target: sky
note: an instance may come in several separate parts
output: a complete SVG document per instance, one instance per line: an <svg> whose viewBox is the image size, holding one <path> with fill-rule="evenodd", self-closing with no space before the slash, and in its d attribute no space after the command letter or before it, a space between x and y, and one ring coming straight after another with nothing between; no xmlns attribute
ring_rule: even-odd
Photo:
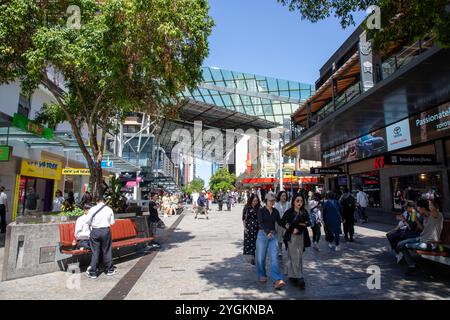
<svg viewBox="0 0 450 320"><path fill-rule="evenodd" d="M210 8L210 15L216 24L209 38L209 57L204 61L204 65L242 72L313 84L319 78L319 69L349 36L357 27L351 26L343 30L337 18L331 17L317 23L301 20L299 12L292 12L275 0L209 0ZM197 175L204 179L207 186L211 173L211 163L197 160ZM365 16L365 12L355 14L355 20L357 24L361 23Z"/></svg>

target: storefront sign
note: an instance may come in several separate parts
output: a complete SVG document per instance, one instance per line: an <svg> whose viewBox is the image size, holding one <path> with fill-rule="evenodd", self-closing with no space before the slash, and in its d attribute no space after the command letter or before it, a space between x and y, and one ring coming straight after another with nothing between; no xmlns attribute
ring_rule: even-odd
<svg viewBox="0 0 450 320"><path fill-rule="evenodd" d="M413 155L386 155L385 158L385 163L396 165L435 165L437 164L436 157L435 155L422 155L417 154Z"/></svg>
<svg viewBox="0 0 450 320"><path fill-rule="evenodd" d="M378 157L374 159L374 169L380 169L385 167L385 159L382 155L382 157Z"/></svg>
<svg viewBox="0 0 450 320"><path fill-rule="evenodd" d="M53 138L53 130L49 128L47 128L31 120L30 120L22 115L17 113L15 113L13 117L13 125L25 131L27 131L36 135L41 136L49 140Z"/></svg>
<svg viewBox="0 0 450 320"><path fill-rule="evenodd" d="M63 169L62 170L62 174L65 175L90 175L90 170L86 168L65 168Z"/></svg>
<svg viewBox="0 0 450 320"><path fill-rule="evenodd" d="M386 128L386 132L388 148L388 151L391 151L411 146L411 136L410 131L409 118L404 120L396 123Z"/></svg>
<svg viewBox="0 0 450 320"><path fill-rule="evenodd" d="M10 160L10 156L12 152L12 147L10 146L0 146L0 161L8 161Z"/></svg>
<svg viewBox="0 0 450 320"><path fill-rule="evenodd" d="M310 174L339 174L343 173L343 170L340 168L311 168L310 170Z"/></svg>
<svg viewBox="0 0 450 320"><path fill-rule="evenodd" d="M49 179L58 180L61 178L62 164L61 162L51 160L41 159L41 161L31 161L23 160L21 166L21 170L20 174L24 176L28 176L33 177Z"/></svg>

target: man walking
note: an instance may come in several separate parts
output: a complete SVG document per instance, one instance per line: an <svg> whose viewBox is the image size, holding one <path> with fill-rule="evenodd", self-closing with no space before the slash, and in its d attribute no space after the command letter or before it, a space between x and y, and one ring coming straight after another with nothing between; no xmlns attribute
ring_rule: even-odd
<svg viewBox="0 0 450 320"><path fill-rule="evenodd" d="M8 201L7 196L5 192L5 188L6 187L2 186L0 188L0 220L1 218L0 227L0 233L5 233L6 231L6 214L8 210Z"/></svg>
<svg viewBox="0 0 450 320"><path fill-rule="evenodd" d="M352 195L347 187L344 187L343 192L344 192L339 201L342 207L343 215L342 217L343 219L344 236L346 241L353 242L354 228L355 219L354 218L354 214L356 207L356 201Z"/></svg>
<svg viewBox="0 0 450 320"><path fill-rule="evenodd" d="M204 213L206 216L207 221L208 219L208 212L206 208L206 200L204 192L201 192L199 197L198 200L198 209L195 216L195 219L198 219L198 215L200 212L200 214Z"/></svg>
<svg viewBox="0 0 450 320"><path fill-rule="evenodd" d="M357 196L357 202L359 217L364 222L368 222L368 218L367 216L366 209L368 205L368 195L363 191L361 187L360 186Z"/></svg>
<svg viewBox="0 0 450 320"><path fill-rule="evenodd" d="M92 256L90 265L90 269L87 273L87 276L94 279L98 277L99 273L98 267L100 255L102 254L103 259L103 264L106 269L106 275L111 276L117 272L112 263L112 245L111 226L115 223L113 210L105 204L102 198L97 199L97 205L90 209L87 216L86 221L91 230L90 235L90 245L92 252Z"/></svg>
<svg viewBox="0 0 450 320"><path fill-rule="evenodd" d="M222 190L220 190L218 194L217 199L218 203L219 211L222 211L224 198L224 195Z"/></svg>

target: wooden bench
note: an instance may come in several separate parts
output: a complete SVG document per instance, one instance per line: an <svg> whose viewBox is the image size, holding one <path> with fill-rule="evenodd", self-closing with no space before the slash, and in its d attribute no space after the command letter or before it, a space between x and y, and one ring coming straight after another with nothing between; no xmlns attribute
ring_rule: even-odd
<svg viewBox="0 0 450 320"><path fill-rule="evenodd" d="M137 235L137 229L135 223L130 219L121 219L115 220L115 224L111 227L112 239L112 248L117 249L125 247L135 246L139 244L147 243L155 239L154 237L138 238ZM75 230L75 223L65 223L59 225L60 233L60 249L61 253L74 256L79 255L90 254L91 250L74 249L72 243L75 238L74 232Z"/></svg>
<svg viewBox="0 0 450 320"><path fill-rule="evenodd" d="M450 265L450 220L444 220L443 227L440 238L440 241L436 242L432 249L423 250L421 249L416 249L415 252L416 254L425 259L440 263L447 264L445 265Z"/></svg>

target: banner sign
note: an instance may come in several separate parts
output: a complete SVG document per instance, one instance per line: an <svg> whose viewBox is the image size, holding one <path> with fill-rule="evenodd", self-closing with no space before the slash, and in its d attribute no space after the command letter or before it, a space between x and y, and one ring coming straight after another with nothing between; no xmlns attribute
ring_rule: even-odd
<svg viewBox="0 0 450 320"><path fill-rule="evenodd" d="M65 168L63 169L62 170L62 174L65 175L90 175L90 169L86 168Z"/></svg>
<svg viewBox="0 0 450 320"><path fill-rule="evenodd" d="M339 174L343 173L343 170L340 168L311 168L310 170L310 174Z"/></svg>
<svg viewBox="0 0 450 320"><path fill-rule="evenodd" d="M425 155L416 154L412 155L386 155L385 158L385 164L402 165L435 165L437 164L436 157L435 155Z"/></svg>
<svg viewBox="0 0 450 320"><path fill-rule="evenodd" d="M411 136L414 144L425 142L446 136L450 134L450 102L437 107L421 113L421 114L414 116L409 119L410 121Z"/></svg>
<svg viewBox="0 0 450 320"><path fill-rule="evenodd" d="M49 128L47 128L31 120L30 120L22 115L17 113L15 113L13 117L13 124L14 126L23 130L45 138L49 140L53 138L53 130Z"/></svg>

